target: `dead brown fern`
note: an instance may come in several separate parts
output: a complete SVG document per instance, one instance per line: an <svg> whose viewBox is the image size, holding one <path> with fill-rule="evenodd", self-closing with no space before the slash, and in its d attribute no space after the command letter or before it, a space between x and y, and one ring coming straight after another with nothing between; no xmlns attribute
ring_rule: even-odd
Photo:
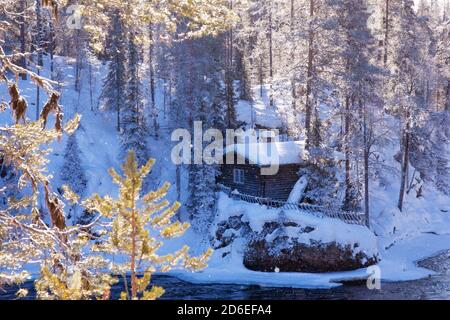
<svg viewBox="0 0 450 320"><path fill-rule="evenodd" d="M66 223L64 213L64 206L63 202L59 199L57 195L52 193L47 182L44 187L45 191L45 199L48 210L51 218L52 224L54 226L63 231L66 227Z"/></svg>
<svg viewBox="0 0 450 320"><path fill-rule="evenodd" d="M55 115L55 129L61 136L62 132L62 123L63 115L62 108L59 104L59 99L60 95L57 92L53 92L46 104L44 106L42 111L40 115L40 117L43 121L43 129L45 129L47 124L49 114L52 113L56 114Z"/></svg>
<svg viewBox="0 0 450 320"><path fill-rule="evenodd" d="M47 7L51 9L52 13L53 16L56 21L58 21L58 2L54 0L42 0L41 2L43 7Z"/></svg>
<svg viewBox="0 0 450 320"><path fill-rule="evenodd" d="M26 101L20 94L16 84L14 83L9 86L9 93L11 98L10 105L13 117L17 125L19 123L20 119L22 119L24 124L25 124L25 118L27 107L27 103Z"/></svg>

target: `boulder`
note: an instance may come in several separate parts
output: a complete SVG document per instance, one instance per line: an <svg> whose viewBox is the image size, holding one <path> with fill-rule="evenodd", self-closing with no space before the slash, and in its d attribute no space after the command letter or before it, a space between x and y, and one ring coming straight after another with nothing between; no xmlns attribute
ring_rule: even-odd
<svg viewBox="0 0 450 320"><path fill-rule="evenodd" d="M258 233L254 233L246 246L244 254L244 264L246 268L256 271L269 272L294 272L317 273L347 271L363 268L376 264L378 261L378 256L368 256L362 251L358 250L358 244L352 246L339 244L335 242L327 243L311 240L308 244L298 240L302 234L310 233L316 229L309 226L303 227L290 223L282 223L270 222L265 224L262 231ZM287 227L292 227L288 235L283 229ZM291 233L293 227L297 231L295 236Z"/></svg>
<svg viewBox="0 0 450 320"><path fill-rule="evenodd" d="M328 242L324 243L320 239L320 228L329 229L334 227L325 223L313 225L299 221L293 221L283 217L275 221L266 221L261 229L256 231L251 228L249 223L244 215L235 215L217 224L215 235L214 248L217 250L225 248L223 256L228 255L230 246L237 238L244 240L243 255L243 262L246 268L256 271L267 272L294 272L317 273L345 271L349 271L374 265L379 262L378 253L366 254L366 252L374 252L360 246L363 239L355 239L350 243ZM344 230L351 233L351 239L361 237L369 238L374 235L368 230L364 231L363 227L350 225ZM338 233L342 229L337 229L333 231Z"/></svg>

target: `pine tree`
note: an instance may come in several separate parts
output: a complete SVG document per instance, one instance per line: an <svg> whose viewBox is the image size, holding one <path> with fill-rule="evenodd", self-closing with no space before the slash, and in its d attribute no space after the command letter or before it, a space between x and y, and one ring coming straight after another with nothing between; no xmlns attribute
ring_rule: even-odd
<svg viewBox="0 0 450 320"><path fill-rule="evenodd" d="M176 62L175 97L176 97L171 117L178 126L188 128L193 135L195 121L201 121L204 129L214 128L223 131L228 128L229 120L228 87L225 80L227 76L225 71L228 67L226 63L220 64L223 58L222 54L228 50L221 50L227 43L222 42L224 38L215 39L208 37L203 39L188 40L175 46L172 51ZM195 231L205 237L214 218L215 198L215 179L219 172L219 167L213 164L195 163L187 168L189 176L188 192L189 196L186 206ZM204 148L209 143L205 141Z"/></svg>
<svg viewBox="0 0 450 320"><path fill-rule="evenodd" d="M362 145L364 162L364 193L365 213L369 222L369 166L368 159L370 151L368 138L370 134L366 120L368 116L368 104L374 101L376 97L373 92L377 82L377 77L381 71L371 63L371 52L373 51L374 39L368 25L369 14L366 0L342 0L331 2L336 13L335 22L338 27L335 42L340 44L336 52L341 69L337 75L338 84L344 98L342 114L343 118L343 131L345 158L345 191L344 208L348 210L357 208L360 202L359 177L355 180L352 176L352 159L358 162L358 146ZM358 127L362 128L362 138L359 142L357 135Z"/></svg>
<svg viewBox="0 0 450 320"><path fill-rule="evenodd" d="M103 216L111 221L112 228L109 233L109 241L98 246L97 250L110 253L124 255L129 259L124 263L114 263L113 272L125 275L127 271L131 273L130 284L125 276L124 280L127 284L126 290L121 293L121 299L134 299L155 300L165 293L163 288L155 286L148 290L151 280L151 275L158 270L164 272L180 266L190 270L198 270L206 267L206 262L211 254L211 250L206 251L202 256L192 258L188 254L189 248L186 246L172 254L159 255L158 251L163 245L163 239L169 239L182 236L189 227L189 223L171 222L180 206L178 202L171 205L165 198L170 187L168 183L158 190L150 192L141 197L141 192L144 179L149 173L154 163L153 159L149 160L145 165L139 168L134 153L130 151L122 167L123 175L119 175L114 169L109 170L113 181L120 187L118 200L107 197L102 198L96 195L84 202L85 207L93 211L97 211ZM137 273L143 273L140 278Z"/></svg>
<svg viewBox="0 0 450 320"><path fill-rule="evenodd" d="M121 22L117 12L113 16L113 22L110 37L110 45L108 49L110 60L108 67L108 73L104 81L101 96L101 100L103 105L103 109L117 112L117 130L121 132L121 109L125 107L126 87L126 48L123 40L124 34Z"/></svg>
<svg viewBox="0 0 450 320"><path fill-rule="evenodd" d="M216 198L215 191L216 178L220 173L220 169L219 164L211 163L205 163L201 164L192 164L189 168L189 199L187 205L194 230L206 239L214 218L215 212ZM226 88L220 88L220 84L216 82L216 91L212 87L210 92L216 92L216 96L211 97L211 101L207 101L202 102L197 114L197 120L202 121L205 127L224 130L226 126L226 100L225 95ZM207 141L204 145L206 148Z"/></svg>
<svg viewBox="0 0 450 320"><path fill-rule="evenodd" d="M122 113L122 131L121 136L122 151L121 153L124 159L130 150L134 150L139 165L143 165L148 157L148 151L146 141L146 123L143 114L143 99L140 82L139 67L140 56L137 46L134 41L134 35L130 33L128 41L128 57L127 61L128 65L127 72L127 89L124 109Z"/></svg>
<svg viewBox="0 0 450 320"><path fill-rule="evenodd" d="M66 147L64 157L64 161L63 165L61 169L61 181L65 184L69 186L74 192L80 196L83 196L86 190L88 181L83 168L82 164L81 155L81 151L78 145L76 134L74 134L70 136L69 135ZM73 206L69 214L68 219L72 218L72 213L76 215L76 208L77 207ZM85 219L85 217L78 217L73 221L78 224L80 219Z"/></svg>
<svg viewBox="0 0 450 320"><path fill-rule="evenodd" d="M401 168L400 187L398 203L399 210L403 211L404 198L408 188L408 178L409 168L411 161L412 139L417 128L422 126L424 112L427 106L426 92L423 88L423 82L428 72L427 65L431 62L429 58L430 39L427 38L424 26L416 14L413 7L413 2L409 0L404 0L400 3L399 14L393 32L393 37L396 41L393 47L393 66L395 73L391 80L392 94L390 97L391 112L398 116L401 126L401 130L399 138L400 142L400 156Z"/></svg>

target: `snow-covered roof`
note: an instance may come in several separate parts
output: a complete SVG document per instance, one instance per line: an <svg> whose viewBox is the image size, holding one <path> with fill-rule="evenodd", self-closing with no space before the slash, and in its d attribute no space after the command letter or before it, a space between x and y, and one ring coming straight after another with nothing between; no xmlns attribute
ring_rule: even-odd
<svg viewBox="0 0 450 320"><path fill-rule="evenodd" d="M234 152L240 156L248 160L251 164L255 164L259 166L281 165L298 164L302 162L305 158L306 154L304 141L289 141L287 142L255 143L239 144L230 145L225 150L225 154L232 153Z"/></svg>

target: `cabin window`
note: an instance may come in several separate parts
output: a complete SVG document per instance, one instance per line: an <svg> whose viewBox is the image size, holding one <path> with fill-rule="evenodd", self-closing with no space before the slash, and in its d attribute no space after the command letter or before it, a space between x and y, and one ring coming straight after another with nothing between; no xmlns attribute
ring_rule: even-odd
<svg viewBox="0 0 450 320"><path fill-rule="evenodd" d="M245 171L242 169L234 169L233 172L233 179L234 183L239 184L244 184L245 182Z"/></svg>

